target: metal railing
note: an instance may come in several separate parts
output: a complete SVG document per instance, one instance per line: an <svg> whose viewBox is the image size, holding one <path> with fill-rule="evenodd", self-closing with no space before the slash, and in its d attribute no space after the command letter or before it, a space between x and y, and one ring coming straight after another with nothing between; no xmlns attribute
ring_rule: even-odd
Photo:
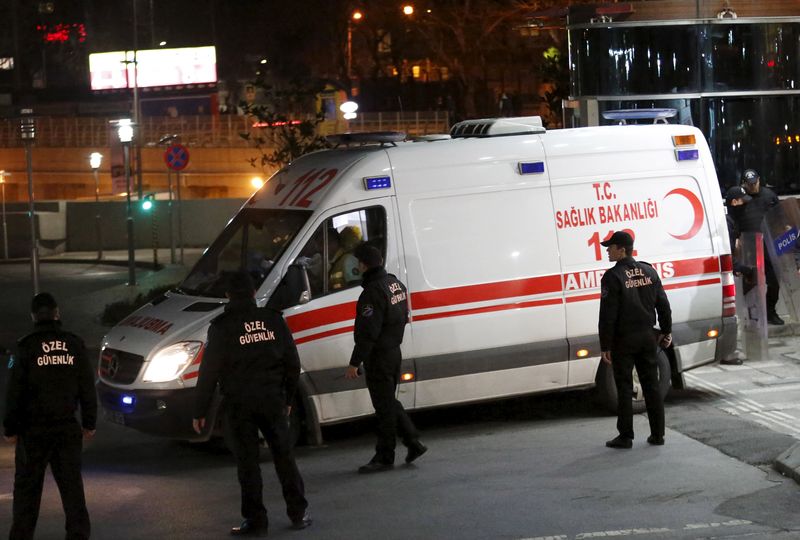
<svg viewBox="0 0 800 540"><path fill-rule="evenodd" d="M253 131L253 120L244 116L226 115L206 116L157 117L144 117L140 123L138 137L143 145L154 145L166 134L180 134L183 143L191 146L212 147L247 147L251 145L239 134ZM319 127L321 135L345 131L403 131L411 136L435 133L447 133L449 129L449 119L446 111L411 111L397 112L360 113L354 121L332 121L322 123ZM37 117L36 122L36 145L47 147L109 147L109 136L117 136L108 123L118 118L102 117ZM23 147L18 119L0 119L0 147Z"/></svg>

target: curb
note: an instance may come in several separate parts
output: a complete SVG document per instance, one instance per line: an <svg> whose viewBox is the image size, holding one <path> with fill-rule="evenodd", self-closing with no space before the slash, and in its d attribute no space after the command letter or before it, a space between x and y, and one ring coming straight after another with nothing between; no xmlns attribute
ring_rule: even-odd
<svg viewBox="0 0 800 540"><path fill-rule="evenodd" d="M773 468L785 476L792 478L795 482L800 483L800 443L796 443L778 456L773 464Z"/></svg>
<svg viewBox="0 0 800 540"><path fill-rule="evenodd" d="M39 263L74 264L99 264L113 266L124 267L128 266L128 260L98 259L68 258L41 258ZM135 261L135 267L138 268L158 271L164 268L163 264L154 265L152 262ZM13 259L6 259L0 260L0 265L9 264L26 264L30 263L30 258L17 258Z"/></svg>

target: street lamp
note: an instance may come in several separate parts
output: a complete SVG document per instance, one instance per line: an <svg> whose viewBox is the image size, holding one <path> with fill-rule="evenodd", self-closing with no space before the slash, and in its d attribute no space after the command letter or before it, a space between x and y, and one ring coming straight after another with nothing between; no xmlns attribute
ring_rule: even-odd
<svg viewBox="0 0 800 540"><path fill-rule="evenodd" d="M348 101L341 104L339 108L342 113L345 120L352 120L356 118L357 114L358 104L353 101Z"/></svg>
<svg viewBox="0 0 800 540"><path fill-rule="evenodd" d="M264 180L260 177L256 176L251 179L251 184L254 189L259 190L264 184Z"/></svg>
<svg viewBox="0 0 800 540"><path fill-rule="evenodd" d="M7 225L6 219L5 196L5 177L11 175L3 170L0 170L0 188L2 191L2 217L3 235L4 255L4 259L8 259L8 248Z"/></svg>
<svg viewBox="0 0 800 540"><path fill-rule="evenodd" d="M95 184L95 200L96 204L95 209L96 237L97 243L97 256L98 260L101 260L103 256L101 218L99 204L99 180L98 171L102 162L103 155L98 152L94 152L90 154L89 159L90 166L92 170Z"/></svg>
<svg viewBox="0 0 800 540"><path fill-rule="evenodd" d="M403 13L407 16L409 16L413 15L414 11L414 9L413 5L407 4L402 7L402 9Z"/></svg>
<svg viewBox="0 0 800 540"><path fill-rule="evenodd" d="M126 184L126 213L128 253L128 263L129 275L128 286L136 286L135 265L134 238L134 224L131 203L131 192L132 188L131 184L130 167L131 163L130 148L134 133L133 124L130 119L122 119L117 122L117 130L119 139L123 146L125 178Z"/></svg>
<svg viewBox="0 0 800 540"><path fill-rule="evenodd" d="M35 120L32 115L34 110L25 108L20 111L22 116L20 120L20 135L25 146L29 201L29 217L31 233L31 272L33 285L34 295L39 294L39 265L38 244L36 230L32 168L32 145L35 141L36 129L36 125Z"/></svg>
<svg viewBox="0 0 800 540"><path fill-rule="evenodd" d="M363 14L360 10L356 10L351 13L351 16L348 20L347 31L347 73L348 79L353 79L352 68L352 25L353 21L358 22L363 18Z"/></svg>

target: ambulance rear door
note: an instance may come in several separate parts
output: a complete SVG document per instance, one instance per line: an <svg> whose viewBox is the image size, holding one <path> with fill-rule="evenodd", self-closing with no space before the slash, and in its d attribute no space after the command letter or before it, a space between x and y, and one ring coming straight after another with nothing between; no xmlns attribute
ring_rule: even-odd
<svg viewBox="0 0 800 540"><path fill-rule="evenodd" d="M568 339L570 343L570 387L594 383L600 354L597 332L601 275L615 264L608 261L606 249L599 244L618 230L625 230L633 236L635 243L634 258L652 264L659 273L671 304L675 341L690 364L709 361L714 358L715 342L706 335L709 329L719 326L722 302L719 258L714 252L713 233L717 226L705 210L715 199L709 191L702 162L693 153L694 159L680 159L672 140L673 130L678 129L702 137L697 130L683 126L614 126L549 132L545 137L550 169L555 219L563 267Z"/></svg>

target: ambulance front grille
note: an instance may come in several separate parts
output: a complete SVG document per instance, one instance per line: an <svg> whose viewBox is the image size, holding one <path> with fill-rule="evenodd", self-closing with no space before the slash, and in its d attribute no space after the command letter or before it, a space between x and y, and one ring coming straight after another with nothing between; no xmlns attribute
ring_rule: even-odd
<svg viewBox="0 0 800 540"><path fill-rule="evenodd" d="M105 349L101 355L99 366L99 373L101 378L110 382L121 384L130 384L135 381L138 375L144 361L144 357L137 355L112 349Z"/></svg>

